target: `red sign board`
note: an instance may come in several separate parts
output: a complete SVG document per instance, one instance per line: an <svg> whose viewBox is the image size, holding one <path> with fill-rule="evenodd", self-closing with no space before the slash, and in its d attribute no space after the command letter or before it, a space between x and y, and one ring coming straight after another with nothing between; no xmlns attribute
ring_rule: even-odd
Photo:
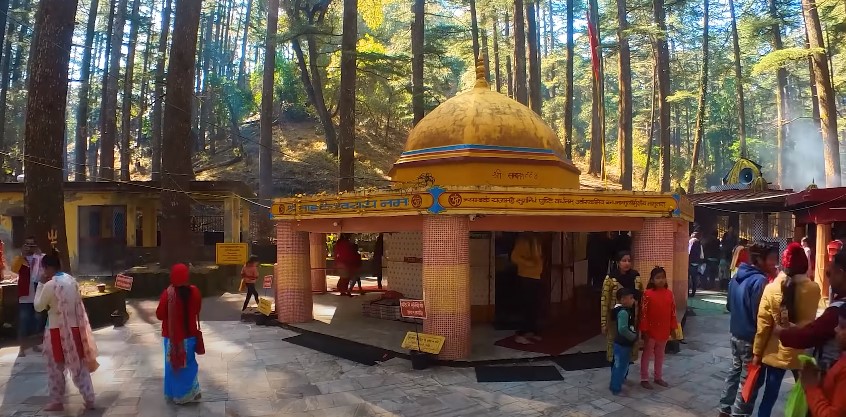
<svg viewBox="0 0 846 417"><path fill-rule="evenodd" d="M273 275L265 275L263 281L263 289L271 289L272 287Z"/></svg>
<svg viewBox="0 0 846 417"><path fill-rule="evenodd" d="M425 305L423 300L404 299L400 299L400 313L403 318L409 318L426 319L426 314Z"/></svg>
<svg viewBox="0 0 846 417"><path fill-rule="evenodd" d="M131 291L132 286L134 278L133 277L121 274L117 274L115 282L115 287L122 290Z"/></svg>

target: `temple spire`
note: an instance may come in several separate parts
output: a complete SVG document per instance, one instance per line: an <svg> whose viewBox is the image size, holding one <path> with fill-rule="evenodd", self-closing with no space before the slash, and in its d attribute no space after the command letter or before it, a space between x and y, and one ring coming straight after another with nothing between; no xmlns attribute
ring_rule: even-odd
<svg viewBox="0 0 846 417"><path fill-rule="evenodd" d="M484 62L481 58L476 58L476 79L475 88L481 88L490 89L490 85L487 81L487 73L486 68Z"/></svg>

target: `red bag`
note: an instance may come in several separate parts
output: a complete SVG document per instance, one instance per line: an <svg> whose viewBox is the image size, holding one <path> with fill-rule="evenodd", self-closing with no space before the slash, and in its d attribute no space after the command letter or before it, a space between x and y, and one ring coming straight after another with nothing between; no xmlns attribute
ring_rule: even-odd
<svg viewBox="0 0 846 417"><path fill-rule="evenodd" d="M741 396L744 402L748 402L753 392L756 388L758 379L760 372L760 365L756 365L752 363L749 363L747 369L748 374L741 391Z"/></svg>

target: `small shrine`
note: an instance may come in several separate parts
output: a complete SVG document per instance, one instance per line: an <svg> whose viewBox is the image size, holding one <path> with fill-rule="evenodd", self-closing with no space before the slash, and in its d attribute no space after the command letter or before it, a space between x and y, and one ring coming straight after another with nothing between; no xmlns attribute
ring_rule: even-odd
<svg viewBox="0 0 846 417"><path fill-rule="evenodd" d="M544 297L538 301L553 319L547 320L552 333L562 333L586 320L580 314L598 315L599 293L579 290L588 286L583 258L587 232L631 231L631 248L636 268L646 275L656 265L665 266L680 309L686 307L688 225L693 219L693 207L683 194L580 189L580 170L568 160L557 134L535 113L513 99L491 90L480 66L475 87L440 104L410 131L404 150L390 172L393 187L382 190L275 198L271 209L277 232L276 301L278 320L284 323L304 323L313 320L314 290L327 290L320 260L326 254L325 233L384 233L385 271L391 289L425 302L424 333L444 336L445 342L438 358L445 360L468 359L475 349L473 326L489 326L499 308L504 308L515 295L497 284L499 248L508 233L530 231L544 234ZM585 314L575 306L579 301L589 304ZM591 335L599 335L598 320Z"/></svg>
<svg viewBox="0 0 846 417"><path fill-rule="evenodd" d="M752 241L764 241L778 246L782 252L794 236L793 216L785 207L786 198L794 191L777 189L766 180L760 165L748 158L739 158L723 178L721 185L711 187L709 192L693 194L688 196L694 206L696 222L702 232L710 235L716 233L720 238L730 227L736 232L737 237Z"/></svg>

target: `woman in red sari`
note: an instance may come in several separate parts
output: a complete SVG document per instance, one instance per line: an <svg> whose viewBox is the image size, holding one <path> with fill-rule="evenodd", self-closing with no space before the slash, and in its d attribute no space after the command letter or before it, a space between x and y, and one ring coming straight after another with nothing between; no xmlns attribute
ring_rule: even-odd
<svg viewBox="0 0 846 417"><path fill-rule="evenodd" d="M177 404L185 404L200 398L200 389L197 376L199 370L195 354L203 354L202 335L199 330L199 316L202 299L198 288L188 283L189 269L185 264L177 264L171 268L171 284L161 295L156 315L162 322L162 334L164 341L165 361L164 394L167 399Z"/></svg>

